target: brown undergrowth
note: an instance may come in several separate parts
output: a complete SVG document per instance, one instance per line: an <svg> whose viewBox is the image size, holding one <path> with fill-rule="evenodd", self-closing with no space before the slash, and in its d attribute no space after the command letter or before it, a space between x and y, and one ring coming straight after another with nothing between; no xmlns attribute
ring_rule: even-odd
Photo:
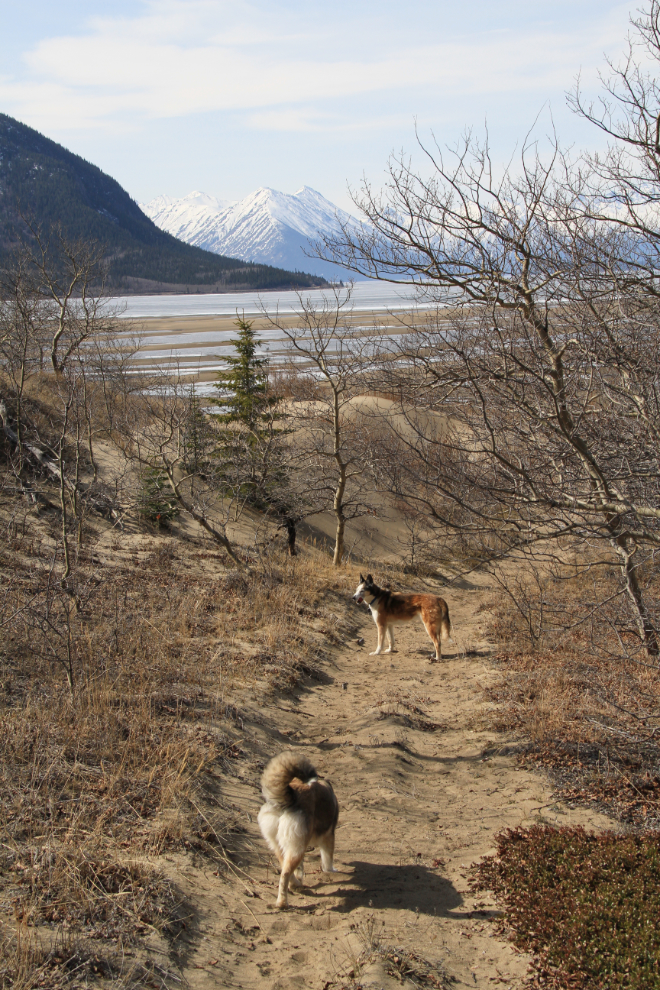
<svg viewBox="0 0 660 990"><path fill-rule="evenodd" d="M338 584L325 567L303 557L291 562L276 547L243 572L227 569L223 554L174 534L114 533L99 526L78 556L72 575L64 584L54 534L41 514L20 527L7 526L0 562L4 590L0 602L3 635L0 650L0 987L84 986L108 979L119 985L165 986L176 983L176 942L189 910L158 858L166 850L212 857L220 874L227 866L237 828L235 813L223 797L224 781L251 757L241 746L242 709L271 693L292 690L303 672L318 677L328 644L342 633L331 591ZM173 955L162 973L144 954L153 937Z"/></svg>
<svg viewBox="0 0 660 990"><path fill-rule="evenodd" d="M494 705L494 726L520 736L520 760L549 771L559 797L571 806L580 803L600 808L620 823L620 833L589 834L578 828L559 828L543 825L507 830L498 836L497 855L486 857L472 874L474 890L492 890L505 912L501 927L519 947L534 954L528 985L549 990L606 990L660 987L656 914L660 812L660 668L640 648L639 638L630 626L612 574L588 581L562 576L543 580L535 573L526 583L519 577L488 604L489 635L501 645L496 660L502 676L485 690ZM657 587L650 578L647 589L652 609L657 606Z"/></svg>
<svg viewBox="0 0 660 990"><path fill-rule="evenodd" d="M486 606L489 617L489 635L501 645L496 659L503 676L486 690L490 700L496 703L494 722L497 729L515 731L526 741L520 759L538 764L550 771L564 800L598 805L631 828L658 828L660 824L660 667L640 650L633 631L625 626L621 597L613 594L613 583L603 577L599 584L570 580L539 583L523 597L518 593L516 609L505 595ZM656 605L659 590L656 581L649 589L649 599ZM594 612L594 602L609 599L608 603Z"/></svg>

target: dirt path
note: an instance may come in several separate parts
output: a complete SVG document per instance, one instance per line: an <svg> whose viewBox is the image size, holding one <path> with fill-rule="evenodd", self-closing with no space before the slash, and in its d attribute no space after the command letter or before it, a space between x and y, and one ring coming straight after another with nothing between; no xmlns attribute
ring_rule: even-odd
<svg viewBox="0 0 660 990"><path fill-rule="evenodd" d="M258 831L256 816L260 803L257 769L232 782L229 799L246 827L240 854L233 861L234 882L192 868L184 877L197 916L184 961L185 976L192 988L226 987L329 990L349 982L352 974L363 987L400 987L381 959L360 969L355 962L365 942L396 947L434 965L436 986L484 988L520 986L529 961L492 933L493 903L468 893L464 869L493 848L494 835L503 828L540 821L608 827L608 819L584 810L571 810L554 802L544 777L518 768L505 736L481 729L487 705L481 688L497 675L491 666L476 609L485 592L478 588L447 594L457 640L441 665L430 665L428 640L420 622L399 629L396 654L370 657L377 638L369 612L363 612L362 647L351 641L338 650L326 684L309 680L293 702L279 699L245 728L265 760L288 744L303 747L321 774L331 779L340 803L335 875L322 874L316 851L306 857L306 888L293 892L288 912L274 910L277 878ZM266 727L274 722L280 726L275 734Z"/></svg>

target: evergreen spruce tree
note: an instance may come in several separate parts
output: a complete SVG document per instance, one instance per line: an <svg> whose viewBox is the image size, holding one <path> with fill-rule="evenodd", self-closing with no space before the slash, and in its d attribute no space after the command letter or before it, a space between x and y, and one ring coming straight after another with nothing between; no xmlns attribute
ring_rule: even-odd
<svg viewBox="0 0 660 990"><path fill-rule="evenodd" d="M207 418L202 410L194 382L190 387L187 416L184 426L182 440L184 457L183 464L186 471L197 474L203 474L208 463L208 459L215 442L214 435Z"/></svg>
<svg viewBox="0 0 660 990"><path fill-rule="evenodd" d="M150 467L145 470L141 477L138 495L138 514L140 518L160 528L167 527L173 519L179 515L179 508L174 498L165 473L157 467Z"/></svg>
<svg viewBox="0 0 660 990"><path fill-rule="evenodd" d="M238 336L230 341L237 353L227 359L228 369L218 373L214 387L218 394L210 402L222 411L212 415L220 426L219 432L220 442L214 455L220 463L220 471L229 492L239 494L256 507L263 510L273 509L281 515L286 511L283 489L286 482L286 472L278 438L287 431L275 424L284 417L277 411L281 398L268 393L268 360L258 356L259 340L251 322L237 318Z"/></svg>
<svg viewBox="0 0 660 990"><path fill-rule="evenodd" d="M238 424L251 432L256 432L264 422L264 415L269 404L273 405L279 400L267 398L267 378L268 360L257 356L259 340L251 323L239 317L235 322L239 330L238 337L230 341L237 355L226 358L229 368L218 373L214 385L219 397L211 400L214 405L222 407L224 411L213 416L217 421L227 426Z"/></svg>

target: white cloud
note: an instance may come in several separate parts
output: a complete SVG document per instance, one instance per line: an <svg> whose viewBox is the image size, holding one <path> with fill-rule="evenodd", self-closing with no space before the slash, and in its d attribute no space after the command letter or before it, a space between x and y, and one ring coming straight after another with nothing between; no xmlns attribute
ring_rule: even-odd
<svg viewBox="0 0 660 990"><path fill-rule="evenodd" d="M250 113L245 118L247 125L255 130L310 133L365 132L371 130L391 130L395 127L409 128L411 123L410 114L396 114L386 113L372 114L366 119L345 114L322 112L312 107L304 107L296 108L288 108L258 111Z"/></svg>
<svg viewBox="0 0 660 990"><path fill-rule="evenodd" d="M403 32L407 45L392 31L388 42L366 46L338 21L303 21L279 8L222 0L150 0L145 13L133 18L95 18L81 35L47 38L25 55L26 75L21 79L0 79L0 101L11 113L38 125L46 121L68 130L105 126L119 120L167 118L208 111L247 111L249 126L273 130L315 130L339 125L323 108L326 102L377 93L383 97L382 120L387 118L387 99L407 91L437 92L441 100L453 100L472 93L511 93L523 87L542 94L567 87L580 63L598 64L601 50L613 41L611 24L592 25L588 38L572 32L516 32L512 29L433 43L410 45L410 34Z"/></svg>

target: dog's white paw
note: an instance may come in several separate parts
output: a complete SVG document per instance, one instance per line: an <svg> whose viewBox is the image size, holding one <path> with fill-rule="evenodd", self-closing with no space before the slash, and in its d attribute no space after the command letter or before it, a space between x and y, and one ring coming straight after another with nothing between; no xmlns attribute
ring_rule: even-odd
<svg viewBox="0 0 660 990"><path fill-rule="evenodd" d="M380 651L376 650L376 651L370 653L369 656L376 656L380 655Z"/></svg>

